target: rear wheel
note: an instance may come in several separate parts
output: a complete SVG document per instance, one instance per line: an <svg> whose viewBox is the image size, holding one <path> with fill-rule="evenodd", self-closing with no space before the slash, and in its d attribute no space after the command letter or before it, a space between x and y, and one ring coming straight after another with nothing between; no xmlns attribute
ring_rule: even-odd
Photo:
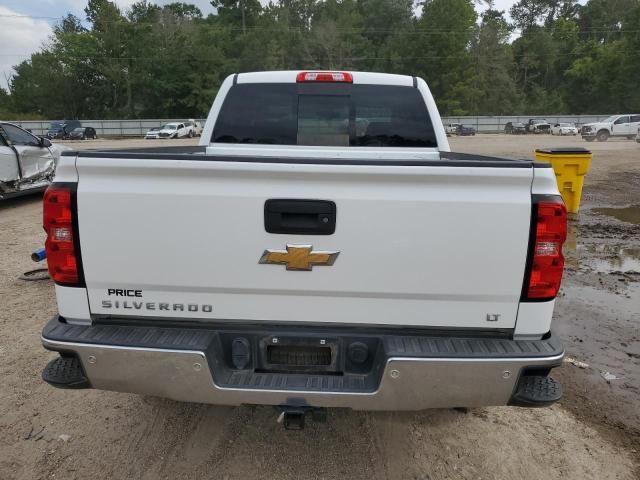
<svg viewBox="0 0 640 480"><path fill-rule="evenodd" d="M606 130L602 130L597 133L596 137L599 142L606 142L608 139L610 135L608 131Z"/></svg>

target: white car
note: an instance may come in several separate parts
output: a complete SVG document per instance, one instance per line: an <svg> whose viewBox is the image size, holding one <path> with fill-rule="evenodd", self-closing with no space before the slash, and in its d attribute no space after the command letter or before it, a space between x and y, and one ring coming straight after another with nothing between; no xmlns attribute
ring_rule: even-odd
<svg viewBox="0 0 640 480"><path fill-rule="evenodd" d="M227 405L256 404L277 406L285 427L303 426L304 415L332 406L362 410L414 410L495 405L544 406L559 400L563 391L548 373L562 364L565 347L551 327L555 299L561 284L567 216L551 164L466 153L452 153L434 100L425 81L418 77L366 72L276 71L232 74L221 85L197 147L66 152L63 156L55 180L43 198L47 259L58 302L58 314L45 325L41 338L46 349L62 353L44 369L42 379L56 387L91 388L166 397L174 400Z"/></svg>
<svg viewBox="0 0 640 480"><path fill-rule="evenodd" d="M588 141L593 141L597 139L600 143L606 141L611 137L625 137L632 140L640 127L640 114L623 114L621 115L613 115L602 121L586 124L582 127L581 132L582 138Z"/></svg>
<svg viewBox="0 0 640 480"><path fill-rule="evenodd" d="M56 166L62 151L69 150L69 147L53 144L48 138L38 137L26 130L12 123L0 122L0 200L11 197L18 196L42 190L48 186L54 174Z"/></svg>
<svg viewBox="0 0 640 480"><path fill-rule="evenodd" d="M184 122L174 122L165 124L157 133L157 138L163 139L170 138L180 138L193 136L193 132L192 128L187 126Z"/></svg>
<svg viewBox="0 0 640 480"><path fill-rule="evenodd" d="M574 135L574 136L579 134L579 129L572 123L556 123L551 127L551 131L552 135L558 135L562 136L567 135Z"/></svg>
<svg viewBox="0 0 640 480"><path fill-rule="evenodd" d="M146 134L144 138L147 139L158 139L159 137L159 133L162 128L163 127L152 127Z"/></svg>

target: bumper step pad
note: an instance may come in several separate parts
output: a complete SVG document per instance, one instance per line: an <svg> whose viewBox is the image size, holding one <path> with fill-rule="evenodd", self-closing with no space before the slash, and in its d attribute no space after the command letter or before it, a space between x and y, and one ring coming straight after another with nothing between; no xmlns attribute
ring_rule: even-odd
<svg viewBox="0 0 640 480"><path fill-rule="evenodd" d="M60 357L51 361L45 368L42 373L42 377L44 381L57 388L70 389L77 389L90 388L89 381L85 375L79 360L77 357Z"/></svg>
<svg viewBox="0 0 640 480"><path fill-rule="evenodd" d="M515 392L510 402L510 405L524 407L543 407L548 406L560 400L562 396L562 386L552 378L547 376L523 376L519 381Z"/></svg>

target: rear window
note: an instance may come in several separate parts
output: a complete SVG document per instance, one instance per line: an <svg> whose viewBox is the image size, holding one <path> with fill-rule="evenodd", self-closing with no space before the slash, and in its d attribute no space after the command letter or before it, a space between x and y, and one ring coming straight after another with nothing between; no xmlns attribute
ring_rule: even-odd
<svg viewBox="0 0 640 480"><path fill-rule="evenodd" d="M417 89L410 87L374 85L353 85L247 84L238 84L231 88L226 98L213 131L212 141L218 143L236 143L324 146L437 147L437 143L431 122L422 96Z"/></svg>

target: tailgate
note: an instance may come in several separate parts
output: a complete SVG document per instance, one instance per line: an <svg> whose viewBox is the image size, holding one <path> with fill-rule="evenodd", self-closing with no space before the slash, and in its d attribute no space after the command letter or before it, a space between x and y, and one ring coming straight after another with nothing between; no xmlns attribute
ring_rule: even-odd
<svg viewBox="0 0 640 480"><path fill-rule="evenodd" d="M431 327L514 328L524 274L530 223L532 167L506 163L506 168L446 165L422 166L317 164L289 164L224 161L84 157L77 158L79 232L83 265L92 315L188 319L427 326ZM331 234L268 233L265 229L265 202L270 199L326 200L335 203L335 232ZM315 265L310 271L288 270L285 265L258 263L267 249L285 251L286 246L312 246L312 252L335 252L332 265Z"/></svg>

